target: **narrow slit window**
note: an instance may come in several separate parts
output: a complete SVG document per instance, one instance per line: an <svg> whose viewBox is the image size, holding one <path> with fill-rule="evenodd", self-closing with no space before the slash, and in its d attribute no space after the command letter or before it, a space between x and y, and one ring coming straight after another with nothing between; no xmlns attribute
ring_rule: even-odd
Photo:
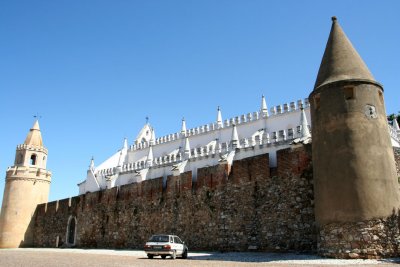
<svg viewBox="0 0 400 267"><path fill-rule="evenodd" d="M382 91L380 91L378 92L379 96L379 99L382 105L384 102L383 95Z"/></svg>
<svg viewBox="0 0 400 267"><path fill-rule="evenodd" d="M352 86L347 86L349 87L344 87L344 95L346 100L351 100L355 98L354 93L354 87Z"/></svg>

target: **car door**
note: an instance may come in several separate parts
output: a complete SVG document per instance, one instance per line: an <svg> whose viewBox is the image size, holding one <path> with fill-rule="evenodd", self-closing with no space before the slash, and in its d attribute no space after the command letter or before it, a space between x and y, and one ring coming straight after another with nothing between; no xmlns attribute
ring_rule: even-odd
<svg viewBox="0 0 400 267"><path fill-rule="evenodd" d="M176 250L178 255L182 255L183 251L183 243L180 239L179 237L175 236L174 237L174 243L176 247Z"/></svg>

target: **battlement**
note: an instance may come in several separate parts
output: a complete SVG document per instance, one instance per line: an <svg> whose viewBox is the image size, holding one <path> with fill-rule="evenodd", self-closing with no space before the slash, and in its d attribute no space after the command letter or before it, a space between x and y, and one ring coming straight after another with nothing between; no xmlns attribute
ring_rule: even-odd
<svg viewBox="0 0 400 267"><path fill-rule="evenodd" d="M312 190L312 182L296 168L303 154L310 152L302 146L294 146L277 152L279 156L278 168L283 169L279 173L296 169L296 173L286 177L272 176L269 164L269 155L265 154L233 161L232 165L224 164L197 169L197 180L193 180L190 171L175 176L169 175L165 181L162 177L112 188L100 191L38 205L35 213L34 247L53 247L58 245L60 239L64 240L71 216L76 217L78 236L75 246L82 247L109 248L141 248L146 239L153 233L168 232L179 234L192 249L203 250L226 250L245 251L255 246L262 250L289 250L294 246L310 250L315 246L315 231L312 225L314 220L311 195L303 193ZM286 226L297 226L294 230ZM306 166L300 170L307 171ZM260 231L267 234L256 234Z"/></svg>
<svg viewBox="0 0 400 267"><path fill-rule="evenodd" d="M17 151L24 150L28 150L33 151L42 152L46 154L48 154L48 151L45 147L41 147L32 145L23 144L19 144L16 149Z"/></svg>
<svg viewBox="0 0 400 267"><path fill-rule="evenodd" d="M6 172L6 179L13 180L30 180L41 181L50 183L51 181L51 176L52 174L50 170L35 167L21 166L13 166L8 168Z"/></svg>
<svg viewBox="0 0 400 267"><path fill-rule="evenodd" d="M286 103L272 107L270 109L270 114L266 113L264 114L260 111L250 112L252 113L243 114L224 120L221 127L219 127L217 122L210 123L197 127L192 128L187 130L183 133L185 137L195 136L219 130L223 128L231 127L233 124L238 125L249 123L270 117L275 116L281 116L291 112L299 111L302 108L309 108L309 103L308 98L305 98L303 103L303 100L299 100L295 102ZM155 139L155 145L162 144L178 140L182 137L182 133L178 132L170 134ZM136 144L130 146L130 151L139 150L144 149L150 146L150 142L144 142Z"/></svg>
<svg viewBox="0 0 400 267"><path fill-rule="evenodd" d="M39 214L48 213L56 213L60 211L64 212L73 206L80 205L85 209L92 208L102 203L107 204L117 201L133 201L137 199L142 199L146 201L154 201L159 200L164 197L168 198L172 198L182 194L194 194L209 190L221 190L230 184L234 184L239 185L255 179L266 179L271 177L271 172L269 162L269 153L263 154L238 160L234 160L232 165L228 164L221 164L213 166L204 167L197 169L197 177L194 181L191 171L185 172L179 175L169 175L166 179L165 184L163 177L156 178L119 186L99 191L87 193L79 196L47 203L46 205L43 204L38 207ZM299 177L309 165L311 160L310 147L305 149L303 145L299 145L277 151L277 177L284 178L289 176Z"/></svg>
<svg viewBox="0 0 400 267"><path fill-rule="evenodd" d="M278 131L268 132L261 132L257 135L253 135L250 137L239 139L239 145L240 149L245 150L250 148L256 150L264 149L270 147L277 147L288 144L293 140L301 137L300 124L294 128L283 129ZM175 154L171 154L159 157L155 157L151 166L147 165L146 160L143 160L131 163L125 164L119 169L116 167L106 169L98 170L97 173L104 176L111 176L117 174L129 173L149 168L155 169L169 167L182 161L185 159L181 150ZM210 157L219 157L228 153L233 149L230 144L230 142L219 143L191 148L189 161L193 162Z"/></svg>

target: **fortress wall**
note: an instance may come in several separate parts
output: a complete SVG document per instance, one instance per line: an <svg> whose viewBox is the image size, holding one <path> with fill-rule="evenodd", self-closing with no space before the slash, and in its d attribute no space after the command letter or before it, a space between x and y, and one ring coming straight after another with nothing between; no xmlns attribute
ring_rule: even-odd
<svg viewBox="0 0 400 267"><path fill-rule="evenodd" d="M132 248L141 249L146 241L153 233L171 233L179 235L188 245L191 250L208 250L241 251L252 250L275 251L301 250L310 251L316 249L316 234L314 222L313 195L310 155L309 147L300 146L278 151L278 175L270 176L269 155L265 154L236 161L230 166L225 164L197 169L197 182L192 182L192 172L187 172L177 176L168 176L165 188L163 188L163 179L159 178L78 196L69 199L52 202L38 206L34 218L34 247L56 247L57 235L60 243L65 243L67 236L67 227L70 216L75 216L77 220L76 247L107 248Z"/></svg>

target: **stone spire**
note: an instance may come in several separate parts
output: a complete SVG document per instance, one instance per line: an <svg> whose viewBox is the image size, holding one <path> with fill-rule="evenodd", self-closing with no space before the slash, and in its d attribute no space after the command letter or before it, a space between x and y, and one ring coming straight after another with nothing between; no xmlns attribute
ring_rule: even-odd
<svg viewBox="0 0 400 267"><path fill-rule="evenodd" d="M36 120L33 125L25 140L24 144L39 147L43 147L43 143L40 129L38 120Z"/></svg>
<svg viewBox="0 0 400 267"><path fill-rule="evenodd" d="M185 118L182 118L181 134L182 136L186 136L186 131L187 131Z"/></svg>
<svg viewBox="0 0 400 267"><path fill-rule="evenodd" d="M151 137L149 143L151 145L155 145L155 138L156 140L155 136L155 132L153 128L151 130Z"/></svg>
<svg viewBox="0 0 400 267"><path fill-rule="evenodd" d="M370 71L345 34L337 21L336 17L332 17L332 25L329 37L322 60L314 87L314 90L324 85L338 81L353 80L359 80L368 81L376 83L376 82Z"/></svg>
<svg viewBox="0 0 400 267"><path fill-rule="evenodd" d="M127 150L128 149L128 145L127 138L124 138L123 146L123 150Z"/></svg>
<svg viewBox="0 0 400 267"><path fill-rule="evenodd" d="M95 168L94 161L94 160L93 156L92 156L89 167L89 171L90 170L93 172Z"/></svg>
<svg viewBox="0 0 400 267"><path fill-rule="evenodd" d="M146 162L147 162L147 167L151 167L153 165L153 161L154 157L153 156L153 150L151 145L149 148L149 149Z"/></svg>
<svg viewBox="0 0 400 267"><path fill-rule="evenodd" d="M117 166L121 167L123 164L125 160L126 154L127 156L128 147L127 138L124 138L123 146L121 150L120 149L119 161L118 159L118 164Z"/></svg>
<svg viewBox="0 0 400 267"><path fill-rule="evenodd" d="M233 124L232 133L231 141L231 145L232 149L238 148L240 147L238 135L237 128L236 124Z"/></svg>
<svg viewBox="0 0 400 267"><path fill-rule="evenodd" d="M308 123L304 109L305 108L301 108L300 125L301 129L299 130L301 131L300 134L301 135L300 138L307 138L311 137L311 135L310 131L308 127Z"/></svg>
<svg viewBox="0 0 400 267"><path fill-rule="evenodd" d="M188 137L185 138L184 154L185 158L188 159L189 159L191 155L190 154L190 145Z"/></svg>
<svg viewBox="0 0 400 267"><path fill-rule="evenodd" d="M220 106L218 106L217 111L217 127L218 129L223 128L223 124L221 111Z"/></svg>
<svg viewBox="0 0 400 267"><path fill-rule="evenodd" d="M266 102L264 95L262 95L261 105L261 109L260 110L262 114L264 117L268 117L269 116L268 111L267 105Z"/></svg>

